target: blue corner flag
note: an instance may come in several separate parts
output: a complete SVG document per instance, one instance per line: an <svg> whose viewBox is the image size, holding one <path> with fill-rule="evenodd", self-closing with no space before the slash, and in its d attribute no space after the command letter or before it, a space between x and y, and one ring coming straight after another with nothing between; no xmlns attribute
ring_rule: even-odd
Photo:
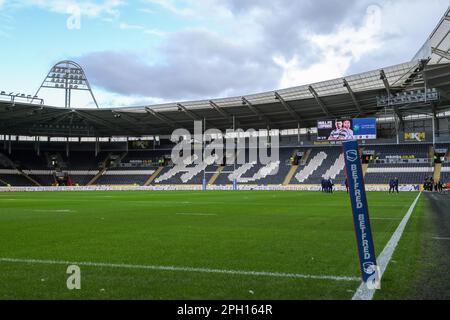
<svg viewBox="0 0 450 320"><path fill-rule="evenodd" d="M364 181L357 141L348 141L343 143L343 146L349 192L353 214L354 225L356 234L360 265L363 281L367 283L377 270L377 264L368 210Z"/></svg>

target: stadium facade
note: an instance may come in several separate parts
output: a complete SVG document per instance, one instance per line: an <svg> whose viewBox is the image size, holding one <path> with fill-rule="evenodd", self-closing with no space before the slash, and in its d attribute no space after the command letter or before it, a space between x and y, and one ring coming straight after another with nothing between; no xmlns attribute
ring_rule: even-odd
<svg viewBox="0 0 450 320"><path fill-rule="evenodd" d="M123 186L158 188L184 187L199 188L205 179L210 188L229 188L235 179L244 188L266 187L289 188L317 188L323 178L332 178L337 185L343 185L345 173L339 138L343 132L338 126L353 122L352 132L361 128L362 119L374 119L374 131L359 136L366 183L377 189L385 189L388 180L398 176L405 189L416 190L426 178L448 182L450 178L449 149L450 143L450 7L433 32L413 59L408 62L338 79L297 87L237 97L122 108L73 108L70 101L72 91L88 89L97 105L86 76L80 66L73 62L64 61L55 65L45 78L41 87L65 91L65 108L46 105L38 96L0 92L0 184L3 190L12 190L16 187L69 186ZM196 121L202 123L202 129L215 128L224 132L238 128L244 130L257 129L260 136L268 136L267 142L270 146L271 137L279 136L279 160L264 165L253 160L237 166L235 156L226 155L217 162L192 163L188 154L184 165L174 165L171 160L173 145L170 136L174 129L183 128L193 132ZM249 158L250 149L246 147L236 151ZM193 140L194 148L204 148L203 143ZM229 138L235 139L237 135L229 134Z"/></svg>

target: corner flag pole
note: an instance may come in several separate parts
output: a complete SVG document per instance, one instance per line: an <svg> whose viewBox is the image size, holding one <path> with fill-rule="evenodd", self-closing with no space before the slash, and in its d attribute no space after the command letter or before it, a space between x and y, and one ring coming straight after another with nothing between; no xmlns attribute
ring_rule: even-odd
<svg viewBox="0 0 450 320"><path fill-rule="evenodd" d="M353 214L353 218L360 264L360 268L363 282L370 284L379 282L379 273L377 265L373 239L369 215L361 162L359 152L357 140L349 141L343 143L343 147L349 192Z"/></svg>

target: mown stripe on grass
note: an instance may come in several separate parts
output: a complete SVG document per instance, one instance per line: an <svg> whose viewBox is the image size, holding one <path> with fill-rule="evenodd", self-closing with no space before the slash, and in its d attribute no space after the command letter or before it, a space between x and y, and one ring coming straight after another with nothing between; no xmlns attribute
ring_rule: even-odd
<svg viewBox="0 0 450 320"><path fill-rule="evenodd" d="M343 276L319 275L313 275L289 273L254 271L235 270L217 269L203 268L168 266L146 265L139 265L115 263L83 262L50 260L30 259L4 258L0 258L0 262L9 263L39 264L54 265L73 265L95 267L133 269L167 271L187 272L224 274L248 276L274 277L300 279L324 280L343 281L360 281L360 278Z"/></svg>
<svg viewBox="0 0 450 320"><path fill-rule="evenodd" d="M195 216L217 216L217 214L203 213L176 213L176 215L180 215Z"/></svg>

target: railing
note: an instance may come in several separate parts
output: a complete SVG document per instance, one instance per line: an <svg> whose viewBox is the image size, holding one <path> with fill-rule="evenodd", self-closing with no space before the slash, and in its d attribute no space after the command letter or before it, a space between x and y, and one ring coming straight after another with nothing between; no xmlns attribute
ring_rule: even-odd
<svg viewBox="0 0 450 320"><path fill-rule="evenodd" d="M44 105L44 100L40 98L38 98L38 96L27 95L18 93L15 94L14 92L8 93L4 91L0 91L0 99L6 101L10 101L12 105L15 105L16 100L18 102L34 103L40 105Z"/></svg>
<svg viewBox="0 0 450 320"><path fill-rule="evenodd" d="M384 107L398 105L403 105L417 103L426 103L434 101L439 101L440 97L439 93L435 88L425 91L410 91L401 93L397 93L396 95L385 96L381 96L377 97L377 107Z"/></svg>

